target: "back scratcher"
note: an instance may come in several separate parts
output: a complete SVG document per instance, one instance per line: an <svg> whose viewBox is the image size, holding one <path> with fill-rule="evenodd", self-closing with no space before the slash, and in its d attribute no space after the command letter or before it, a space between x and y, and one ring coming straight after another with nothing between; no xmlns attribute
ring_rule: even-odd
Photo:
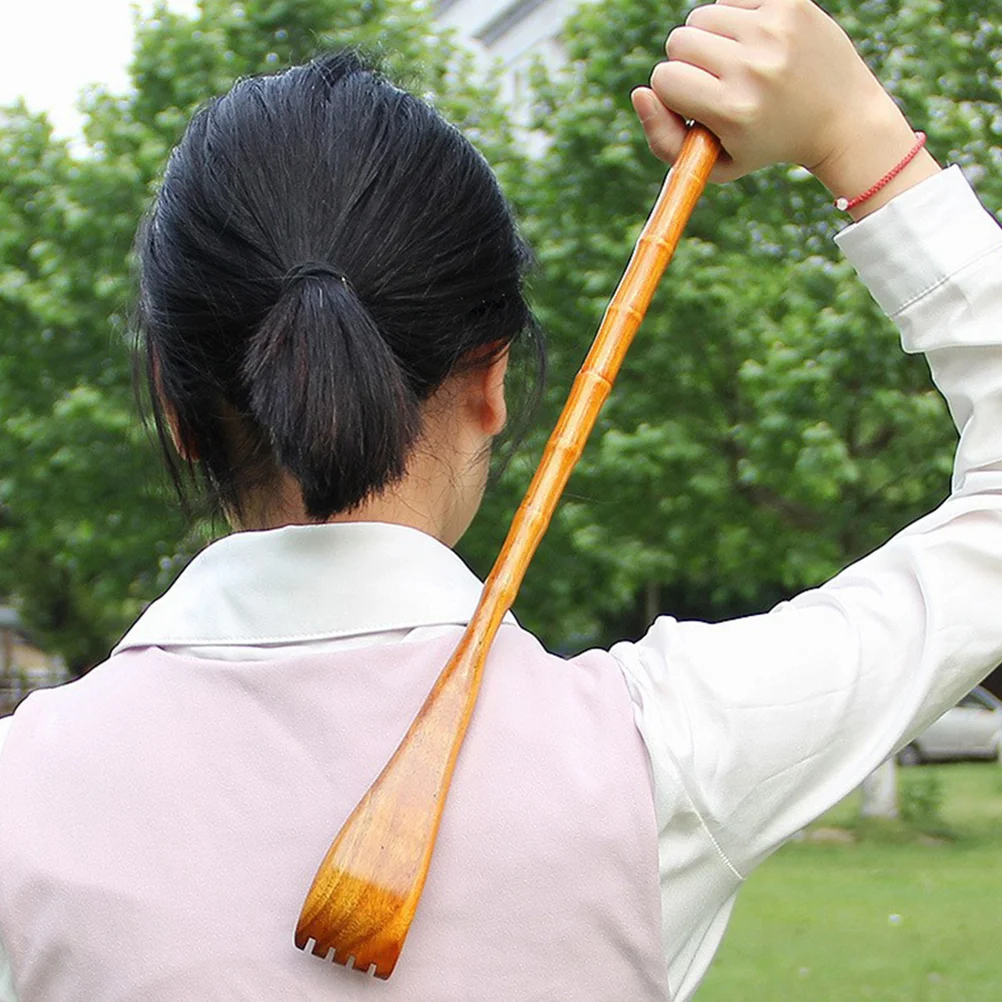
<svg viewBox="0 0 1002 1002"><path fill-rule="evenodd" d="M297 948L306 949L312 939L314 954L354 968L387 979L392 973L422 893L454 768L475 704L487 655L502 618L512 605L528 565L544 533L662 275L675 250L721 149L718 140L702 126L691 127L677 162L668 175L569 396L464 635L393 756L350 815L325 856L305 900L294 935Z"/></svg>

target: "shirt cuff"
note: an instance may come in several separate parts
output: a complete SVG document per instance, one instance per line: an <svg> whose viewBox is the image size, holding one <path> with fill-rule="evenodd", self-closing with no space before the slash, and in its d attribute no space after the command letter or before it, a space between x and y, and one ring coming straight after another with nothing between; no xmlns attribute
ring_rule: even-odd
<svg viewBox="0 0 1002 1002"><path fill-rule="evenodd" d="M857 271L882 309L892 318L955 274L1002 245L1002 228L984 208L957 166L953 166L906 191L872 214L838 234L836 242Z"/></svg>

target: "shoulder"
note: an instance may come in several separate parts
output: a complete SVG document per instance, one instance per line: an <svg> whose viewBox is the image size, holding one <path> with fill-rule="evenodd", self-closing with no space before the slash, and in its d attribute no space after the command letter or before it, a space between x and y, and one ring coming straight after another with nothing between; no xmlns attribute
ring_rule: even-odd
<svg viewBox="0 0 1002 1002"><path fill-rule="evenodd" d="M617 658L607 650L589 649L579 654L564 656L548 650L536 636L514 624L506 625L499 630L490 658L505 662L505 673L518 672L533 680L535 684L559 686L586 690L622 684L622 668Z"/></svg>
<svg viewBox="0 0 1002 1002"><path fill-rule="evenodd" d="M130 659L116 656L91 670L87 675L62 685L34 690L19 705L13 714L0 720L0 776L5 772L2 768L25 750L31 755L51 760L72 759L84 750L101 746L100 736L108 732L107 708L120 705L123 685L134 667ZM98 712L102 706L106 712Z"/></svg>
<svg viewBox="0 0 1002 1002"><path fill-rule="evenodd" d="M548 651L534 635L515 625L506 625L500 629L487 664L483 685L483 707L511 704L521 707L520 714L538 713L552 732L574 733L583 738L588 734L601 733L603 742L610 742L617 734L620 741L633 743L637 737L633 705L622 666L608 651L594 649L572 657L563 657Z"/></svg>

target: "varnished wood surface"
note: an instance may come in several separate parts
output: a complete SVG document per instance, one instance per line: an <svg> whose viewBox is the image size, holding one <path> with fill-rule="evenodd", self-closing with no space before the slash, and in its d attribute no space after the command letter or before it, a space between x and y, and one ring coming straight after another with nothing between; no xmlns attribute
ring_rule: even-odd
<svg viewBox="0 0 1002 1002"><path fill-rule="evenodd" d="M658 284L719 154L719 141L701 126L689 130L680 158L669 174L601 324L492 571L486 581L480 602L457 648L390 761L345 822L321 864L304 903L295 934L296 946L305 950L312 939L314 954L343 963L354 957L354 967L388 979L396 963L423 889L456 760L473 710L490 645L515 596Z"/></svg>

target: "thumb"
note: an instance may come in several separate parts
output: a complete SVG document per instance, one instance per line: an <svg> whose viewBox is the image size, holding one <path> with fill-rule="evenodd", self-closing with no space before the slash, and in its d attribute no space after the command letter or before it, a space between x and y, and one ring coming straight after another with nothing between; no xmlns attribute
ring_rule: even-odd
<svg viewBox="0 0 1002 1002"><path fill-rule="evenodd" d="M634 89L631 94L631 101L645 133L649 148L660 159L670 164L678 157L687 129L685 121L678 115L666 107L650 88L641 86Z"/></svg>

